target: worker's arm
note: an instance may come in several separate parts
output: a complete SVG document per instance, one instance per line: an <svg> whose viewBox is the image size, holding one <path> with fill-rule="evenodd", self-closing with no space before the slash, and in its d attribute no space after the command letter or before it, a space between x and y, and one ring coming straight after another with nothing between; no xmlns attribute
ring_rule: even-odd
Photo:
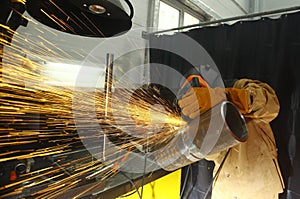
<svg viewBox="0 0 300 199"><path fill-rule="evenodd" d="M261 82L257 80L243 79L239 79L241 80L236 81L233 88L226 89L228 100L234 103L240 110L246 118L259 119L266 122L271 122L278 115L280 107L278 99L275 92L268 84Z"/></svg>
<svg viewBox="0 0 300 199"><path fill-rule="evenodd" d="M210 109L210 108L214 106L222 101L226 100L225 88L214 88L198 87L196 88L190 89L182 98L178 103L182 111L182 113L192 119L196 118L196 117Z"/></svg>
<svg viewBox="0 0 300 199"><path fill-rule="evenodd" d="M249 104L251 100L250 100L251 98L249 94L249 91L245 89L231 88L226 88L226 92L227 100L235 104L240 111L243 115L249 113Z"/></svg>
<svg viewBox="0 0 300 199"><path fill-rule="evenodd" d="M235 82L234 88L207 88L203 87L199 88L194 88L187 92L178 103L182 110L182 113L192 119L196 118L198 116L212 107L224 100L228 100L235 104L244 116L250 118L260 119L269 122L273 120L277 115L279 111L279 103L276 95L274 90L267 84L256 80L242 79Z"/></svg>

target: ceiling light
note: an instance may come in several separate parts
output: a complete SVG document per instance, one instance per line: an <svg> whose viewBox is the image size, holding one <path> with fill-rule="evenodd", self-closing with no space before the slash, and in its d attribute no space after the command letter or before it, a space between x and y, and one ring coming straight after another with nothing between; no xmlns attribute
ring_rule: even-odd
<svg viewBox="0 0 300 199"><path fill-rule="evenodd" d="M26 10L32 17L43 24L60 31L72 34L91 37L110 37L125 33L131 29L134 10L130 0L124 0L127 4L130 10L130 13L125 12L120 0L26 0Z"/></svg>
<svg viewBox="0 0 300 199"><path fill-rule="evenodd" d="M95 14L103 14L107 11L106 10L103 6L99 5L97 5L93 4L95 5L90 5L89 8L89 10Z"/></svg>

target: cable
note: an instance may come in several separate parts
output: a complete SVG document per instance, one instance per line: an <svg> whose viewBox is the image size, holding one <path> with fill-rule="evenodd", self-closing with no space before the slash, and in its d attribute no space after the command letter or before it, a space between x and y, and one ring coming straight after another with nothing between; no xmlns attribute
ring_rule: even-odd
<svg viewBox="0 0 300 199"><path fill-rule="evenodd" d="M135 184L132 180L132 179L127 176L124 172L120 171L119 171L123 176L127 178L135 189L135 193L136 191L140 199L142 199L142 197L138 190L137 186Z"/></svg>
<svg viewBox="0 0 300 199"><path fill-rule="evenodd" d="M137 191L137 190L132 191L134 192L124 195L117 197L120 198L125 198L130 196L138 192Z"/></svg>
<svg viewBox="0 0 300 199"><path fill-rule="evenodd" d="M119 172L128 179L135 189L135 191L124 196L120 196L119 198L122 198L127 197L134 194L135 193L137 193L140 199L142 199L143 193L144 184L146 172L147 156L147 154L145 154L144 164L144 168L143 175L142 179L141 192L139 192L137 186L135 184L124 172L120 171Z"/></svg>
<svg viewBox="0 0 300 199"><path fill-rule="evenodd" d="M147 157L147 153L145 153L144 166L143 176L142 181L141 192L140 196L141 194L141 199L143 195L144 183L146 173L146 169Z"/></svg>
<svg viewBox="0 0 300 199"><path fill-rule="evenodd" d="M188 179L190 179L190 182L192 185L188 191L188 192L185 198L186 198L188 199L192 193L194 189L194 188L196 185L197 180L198 176L198 173L195 179L196 181L195 183L194 179L194 175L193 177L194 172L193 169L194 169L193 164L189 166L191 166L190 172L189 170L189 175L192 176Z"/></svg>
<svg viewBox="0 0 300 199"><path fill-rule="evenodd" d="M186 170L186 175L184 181L180 195L180 199L181 199L184 192L184 190L186 186L187 180L188 178L191 165L189 165L187 171Z"/></svg>
<svg viewBox="0 0 300 199"><path fill-rule="evenodd" d="M231 149L231 147L226 153L226 154L221 163L215 175L212 180L212 181L209 186L204 196L204 199L206 199L208 195L209 191L210 192L212 188L212 186L216 178L219 174L228 156Z"/></svg>
<svg viewBox="0 0 300 199"><path fill-rule="evenodd" d="M134 10L133 6L129 0L124 0L127 4L130 10L130 16L128 16L132 19L134 15Z"/></svg>

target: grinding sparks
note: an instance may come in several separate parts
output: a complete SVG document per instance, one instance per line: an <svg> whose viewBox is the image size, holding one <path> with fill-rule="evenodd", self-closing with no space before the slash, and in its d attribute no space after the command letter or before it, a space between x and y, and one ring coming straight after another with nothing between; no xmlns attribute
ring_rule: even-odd
<svg viewBox="0 0 300 199"><path fill-rule="evenodd" d="M102 91L97 88L93 91L82 88L66 87L50 85L45 83L52 80L42 75L46 66L26 59L14 51L19 48L12 46L13 51L7 52L8 62L3 64L2 75L3 80L0 84L0 121L1 125L0 132L0 165L7 165L5 171L17 163L22 163L31 169L17 173L17 179L9 180L0 186L1 197L11 197L22 193L26 190L30 190L28 197L43 198L55 198L69 190L89 184L77 197L89 192L109 178L117 174L121 161L126 161L127 153L120 157L114 157L112 148L105 148L106 159L105 164L101 158L95 159L85 148L82 141L87 140L97 151L100 158L103 148L98 146L105 134L111 139L116 140L116 145L125 150L130 151L138 146L143 149L151 150L155 145L167 142L182 128L186 125L177 112L173 110L170 104L159 97L159 92L156 88L132 90L124 89L116 89L109 100L108 117L103 116L106 110L105 97ZM97 124L91 122L90 106L94 107L97 117ZM42 48L40 53L50 52ZM35 162L43 162L44 165L36 165ZM78 135L78 128L82 133ZM73 105L76 99L76 106Z"/></svg>
<svg viewBox="0 0 300 199"><path fill-rule="evenodd" d="M155 146L165 144L175 136L179 130L186 127L186 122L182 120L178 111L174 109L171 103L161 98L159 89L155 87L142 88L133 90L120 88L115 88L107 107L105 101L104 89L77 88L73 86L57 86L46 82L56 82L49 77L45 76L46 66L40 62L32 61L24 56L43 61L46 56L54 62L58 59L71 58L73 57L42 36L37 35L41 42L36 42L14 32L14 43L3 53L1 48L1 58L6 60L1 63L0 98L0 176L0 198L21 196L39 198L55 198L77 187L85 187L75 197L80 197L103 185L107 179L117 174L121 164L126 162L129 153L138 151L142 153L148 151L155 150ZM121 149L127 152L119 156L115 156L115 150L109 146L104 149L103 140L105 136ZM72 29L58 20L56 16L52 16L45 11L44 14L61 25L63 29ZM9 38L0 36L0 44L7 46ZM33 52L23 46L34 46L37 51ZM9 27L0 24L1 28L13 33ZM80 50L73 49L73 51L82 57L84 56ZM35 27L41 34L48 30ZM123 82L125 87L133 82ZM92 155L87 149L96 151ZM123 68L114 68L122 72ZM102 159L104 153L107 160Z"/></svg>
<svg viewBox="0 0 300 199"><path fill-rule="evenodd" d="M124 111L117 110L113 107L109 110L109 114L114 116L103 119L104 108L104 96L100 94L96 96L84 91L77 91L76 95L85 96L83 100L90 99L90 101L85 101L78 107L72 107L73 93L74 89L44 85L41 81L41 84L36 84L29 88L8 83L2 83L0 89L1 95L0 120L2 125L8 128L0 128L0 149L2 153L0 157L0 163L9 163L15 161L25 161L35 159L35 161L43 160L49 163L51 167L48 169L43 168L21 175L16 182L12 182L0 188L1 191L8 196L12 196L13 193L18 194L24 190L38 186L42 184L48 184L47 187L32 194L32 196L39 198L48 197L48 198L55 197L68 190L86 183L92 180L106 178L115 174L114 169L110 166L103 165L100 160L96 161L84 150L81 141L83 139L96 139L102 136L104 131L100 131L96 135L88 133L90 129L96 128L96 124L90 124L88 115L85 111L85 107L90 103L96 103L99 125L104 124L101 128L111 136L122 136L124 131L134 134L141 138L134 140L121 140L121 148L126 149L131 149L136 144L146 147L151 142L163 142L176 134L176 129L185 123L179 118L166 111L155 108L151 110L151 106L146 102L142 100L133 105L136 108L123 107L121 102L124 101L124 96L132 97L132 92L128 91L122 91L122 99L117 96L110 100L119 103L115 106ZM27 79L29 76L36 83L43 78L33 74L29 74L23 66L18 68L16 75L25 74ZM157 125L164 125L160 132L151 136L146 139L140 136L144 133L153 131ZM78 118L82 123L78 127L74 122L74 116L72 112L75 108L83 116ZM79 137L75 130L82 127L87 133ZM9 79L17 79L11 69ZM111 164L117 161L116 159L110 159ZM22 74L20 70L24 70ZM128 115L131 111L132 115ZM118 129L112 127L119 127Z"/></svg>

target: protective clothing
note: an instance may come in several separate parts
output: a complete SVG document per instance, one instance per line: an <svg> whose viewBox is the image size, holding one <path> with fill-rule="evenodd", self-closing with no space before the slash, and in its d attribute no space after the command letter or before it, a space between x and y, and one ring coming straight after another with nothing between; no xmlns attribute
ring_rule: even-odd
<svg viewBox="0 0 300 199"><path fill-rule="evenodd" d="M246 120L249 134L247 142L239 144L231 149L219 174L214 181L212 196L213 199L251 199L255 198L264 199L269 199L278 198L278 194L283 191L284 185L277 159L277 149L273 133L269 123L278 116L279 108L279 103L274 90L269 85L256 80L242 79L235 82L233 88L226 88L225 90L221 88L194 88L187 93L178 103L181 108L183 113L191 118L195 118L200 114L206 111L218 103L225 99L225 91L228 100L234 103L239 109L244 116ZM206 158L208 160L212 160L216 163L215 172L216 172L226 153L225 151L220 154L216 154Z"/></svg>
<svg viewBox="0 0 300 199"><path fill-rule="evenodd" d="M198 116L202 113L206 112L209 109L222 101L226 100L225 89L219 87L215 88L197 87L188 91L182 98L182 100L179 100L178 104L181 108L182 113L192 119L196 118Z"/></svg>
<svg viewBox="0 0 300 199"><path fill-rule="evenodd" d="M249 134L248 141L240 144L234 147L230 150L227 158L219 174L214 181L212 196L213 199L251 199L255 198L264 199L269 199L278 198L278 194L282 192L284 188L283 180L281 174L277 159L277 149L273 133L269 124L277 115L279 111L279 103L276 95L273 89L268 85L259 81L246 79L241 79L236 82L233 89L227 89L228 97L234 104L236 104L243 114L246 120ZM224 156L225 153L211 157L207 159L213 159L216 165L215 170L217 170ZM246 90L241 92L241 89Z"/></svg>
<svg viewBox="0 0 300 199"><path fill-rule="evenodd" d="M248 103L248 98L249 94L248 90L244 89L232 88L226 88L226 90L227 100L233 102L235 104L242 114L247 114L249 112Z"/></svg>

